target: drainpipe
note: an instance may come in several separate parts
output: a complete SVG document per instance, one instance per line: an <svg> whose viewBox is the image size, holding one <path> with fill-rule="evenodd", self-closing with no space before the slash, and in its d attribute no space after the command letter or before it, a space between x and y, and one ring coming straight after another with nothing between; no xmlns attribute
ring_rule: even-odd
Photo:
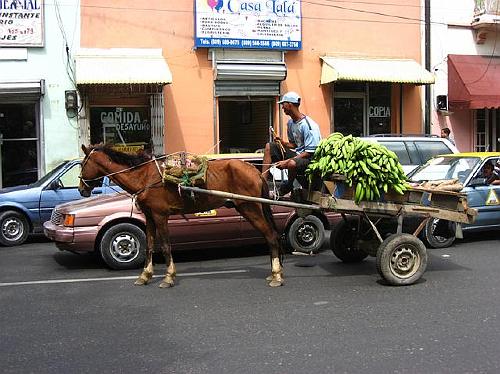
<svg viewBox="0 0 500 374"><path fill-rule="evenodd" d="M430 0L424 0L425 24L424 38L425 48L425 69L429 71L431 70L431 57L430 53L431 49L431 41L430 6ZM424 125L424 134L430 134L431 132L430 122L431 116L431 88L429 84L426 84L425 87Z"/></svg>

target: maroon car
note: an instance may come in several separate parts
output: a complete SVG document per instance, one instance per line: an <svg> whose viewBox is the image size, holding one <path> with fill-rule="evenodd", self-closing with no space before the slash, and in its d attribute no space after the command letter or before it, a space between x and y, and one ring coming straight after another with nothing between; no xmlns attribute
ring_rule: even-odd
<svg viewBox="0 0 500 374"><path fill-rule="evenodd" d="M59 249L75 252L88 252L97 251L108 266L115 269L127 269L139 267L144 263L146 242L145 229L145 218L133 202L129 194L120 193L113 195L104 195L63 204L56 206L49 221L44 223L44 232L47 237L54 241ZM177 215L169 217L169 231L173 250L211 248L266 243L260 233L233 208L222 207L212 210L183 216ZM331 224L338 219L338 215L331 213L324 215L319 212L303 218L298 216L293 209L279 206L271 206L276 225L280 233L284 234L288 248L303 252L317 251L322 245L324 240L324 230L329 230ZM262 161L262 155L255 154L249 155L237 154L230 156L254 163L257 167ZM216 155L220 158L228 156Z"/></svg>
<svg viewBox="0 0 500 374"><path fill-rule="evenodd" d="M54 210L50 221L44 222L44 232L47 237L54 241L59 249L75 252L87 252L98 251L106 264L113 269L127 269L140 267L144 263L146 242L145 227L145 217L135 205L128 194L119 193L112 195L103 195L59 205ZM211 248L265 243L264 238L233 208L222 207L214 210L181 216L177 215L169 217L169 231L173 250ZM279 206L272 206L275 221L280 233L284 233L287 245L292 249L305 252L318 250L322 245L324 238L324 230L329 228L337 216L332 214L327 216L320 214L301 218L292 209Z"/></svg>

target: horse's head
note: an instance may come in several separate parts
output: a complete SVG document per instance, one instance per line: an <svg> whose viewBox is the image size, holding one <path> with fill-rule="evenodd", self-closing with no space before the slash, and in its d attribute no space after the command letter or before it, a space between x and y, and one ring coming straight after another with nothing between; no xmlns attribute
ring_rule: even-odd
<svg viewBox="0 0 500 374"><path fill-rule="evenodd" d="M100 183L101 178L104 176L99 167L99 164L93 159L96 155L95 148L91 146L87 147L84 145L82 145L82 149L85 155L84 159L81 165L80 182L78 189L82 197L89 197L93 188L97 187Z"/></svg>

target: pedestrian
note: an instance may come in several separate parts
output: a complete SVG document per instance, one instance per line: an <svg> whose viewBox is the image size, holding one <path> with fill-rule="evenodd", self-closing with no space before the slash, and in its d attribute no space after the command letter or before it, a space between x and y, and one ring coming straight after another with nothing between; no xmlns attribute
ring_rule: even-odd
<svg viewBox="0 0 500 374"><path fill-rule="evenodd" d="M449 140L454 146L455 144L455 143L453 139L451 137L451 132L449 128L445 127L446 128L441 129L441 138L442 138Z"/></svg>
<svg viewBox="0 0 500 374"><path fill-rule="evenodd" d="M287 133L288 141L283 140L278 136L273 133L273 142L266 144L264 151L262 176L267 180L271 163L275 163L276 167L281 170L286 169L288 172L288 180L281 185L279 191L279 196L283 196L290 192L293 188L293 182L298 174L303 175L321 139L321 134L318 124L311 118L301 112L299 108L301 101L300 95L292 91L285 94L279 102L285 114L291 118L287 123Z"/></svg>

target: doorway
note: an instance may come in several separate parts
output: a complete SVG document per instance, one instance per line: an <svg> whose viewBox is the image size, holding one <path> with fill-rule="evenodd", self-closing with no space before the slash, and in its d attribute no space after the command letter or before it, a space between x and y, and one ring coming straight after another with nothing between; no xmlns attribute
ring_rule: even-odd
<svg viewBox="0 0 500 374"><path fill-rule="evenodd" d="M363 94L354 94L356 93L349 94L336 94L334 100L334 131L339 132L345 135L351 134L357 137L363 136L366 132L366 123L365 98Z"/></svg>
<svg viewBox="0 0 500 374"><path fill-rule="evenodd" d="M266 98L253 98L249 100L223 98L219 98L219 126L218 130L219 138L219 149L221 153L238 153L255 152L261 150L269 140L269 130L273 123L272 109L275 102L274 99Z"/></svg>
<svg viewBox="0 0 500 374"><path fill-rule="evenodd" d="M37 103L13 103L11 104L0 104L0 187L8 187L35 182L38 178L39 171L38 164L38 143L37 116Z"/></svg>
<svg viewBox="0 0 500 374"><path fill-rule="evenodd" d="M475 128L475 141L474 147L476 152L500 151L500 109L481 109L479 110L475 110L474 116Z"/></svg>

